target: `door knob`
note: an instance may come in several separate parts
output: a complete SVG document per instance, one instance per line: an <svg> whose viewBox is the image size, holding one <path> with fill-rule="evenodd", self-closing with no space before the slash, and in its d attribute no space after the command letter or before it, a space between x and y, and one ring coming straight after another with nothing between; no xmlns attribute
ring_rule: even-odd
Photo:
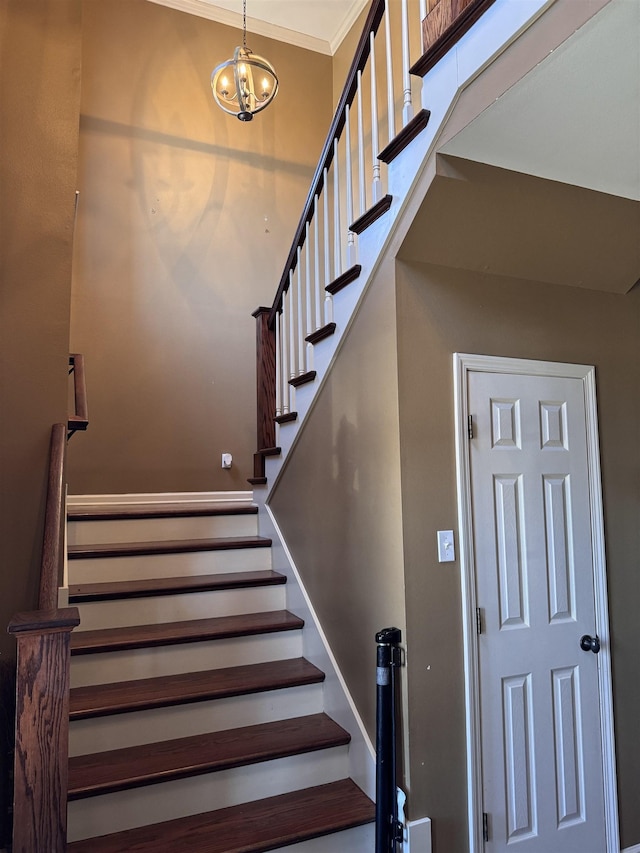
<svg viewBox="0 0 640 853"><path fill-rule="evenodd" d="M580 646L582 650L586 651L590 651L596 654L600 651L600 642L597 636L592 637L586 634L581 637L580 642Z"/></svg>

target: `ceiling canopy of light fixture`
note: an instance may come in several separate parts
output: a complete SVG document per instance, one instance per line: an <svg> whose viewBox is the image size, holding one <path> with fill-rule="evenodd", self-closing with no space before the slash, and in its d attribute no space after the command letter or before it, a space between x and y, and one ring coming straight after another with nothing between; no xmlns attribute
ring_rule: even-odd
<svg viewBox="0 0 640 853"><path fill-rule="evenodd" d="M233 58L219 64L212 73L211 82L213 97L222 110L229 114L237 116L241 121L251 121L254 115L267 107L278 92L278 78L272 65L266 59L253 53L246 45L246 0L243 0L243 45L235 49Z"/></svg>

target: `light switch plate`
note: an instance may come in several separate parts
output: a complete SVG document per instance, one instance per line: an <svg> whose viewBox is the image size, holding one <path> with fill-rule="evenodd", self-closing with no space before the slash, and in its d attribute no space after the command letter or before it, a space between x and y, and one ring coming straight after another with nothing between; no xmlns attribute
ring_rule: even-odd
<svg viewBox="0 0 640 853"><path fill-rule="evenodd" d="M455 554L454 535L452 530L437 531L438 549L438 558L439 562L448 562L455 561Z"/></svg>

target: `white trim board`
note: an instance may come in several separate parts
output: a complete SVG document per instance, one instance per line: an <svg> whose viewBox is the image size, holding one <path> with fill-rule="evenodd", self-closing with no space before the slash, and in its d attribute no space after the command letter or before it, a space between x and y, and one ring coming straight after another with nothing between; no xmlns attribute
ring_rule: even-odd
<svg viewBox="0 0 640 853"><path fill-rule="evenodd" d="M637 844L631 847L625 848L620 852L623 853L640 853L640 844Z"/></svg>
<svg viewBox="0 0 640 853"><path fill-rule="evenodd" d="M408 822L405 829L405 837L406 845L402 846L403 853L431 853L432 849L431 830L431 822L430 818L424 818L417 820Z"/></svg>
<svg viewBox="0 0 640 853"><path fill-rule="evenodd" d="M86 506L91 507L107 506L111 507L144 504L174 504L178 503L189 504L220 502L227 503L231 502L248 503L253 502L253 491L216 491L214 492L185 492L110 494L80 495L68 495L67 504L70 507Z"/></svg>
<svg viewBox="0 0 640 853"><path fill-rule="evenodd" d="M484 847L482 839L482 782L480 760L480 742L479 667L475 619L476 605L469 462L467 433L468 403L467 399L468 373L474 371L582 379L584 392L589 490L590 494L596 628L603 644L598 659L598 676L600 696L601 734L603 761L605 828L608 853L620 853L619 835L609 627L607 599L604 523L602 501L595 377L594 366L468 354L453 353L454 381L456 470L459 529L458 533L461 579L466 719L469 841L469 853L481 853Z"/></svg>
<svg viewBox="0 0 640 853"><path fill-rule="evenodd" d="M287 608L304 619L303 640L303 656L326 673L323 687L325 711L352 736L349 748L349 774L371 799L375 800L376 775L375 750L342 675L303 583L301 577L270 507L263 502L268 490L264 489L256 489L256 501L259 505L259 533L272 539L272 569L286 575ZM418 853L423 851L418 847Z"/></svg>

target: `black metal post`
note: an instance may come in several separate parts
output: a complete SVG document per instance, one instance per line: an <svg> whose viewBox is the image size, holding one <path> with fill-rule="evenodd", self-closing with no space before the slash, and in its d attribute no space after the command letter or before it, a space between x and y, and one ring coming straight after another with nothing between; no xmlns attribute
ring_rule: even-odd
<svg viewBox="0 0 640 853"><path fill-rule="evenodd" d="M396 780L396 739L395 696L396 692L395 671L400 662L400 652L401 632L399 628L385 628L376 634L377 652L376 682L377 686L376 751L376 841L375 853L395 853L398 834Z"/></svg>

